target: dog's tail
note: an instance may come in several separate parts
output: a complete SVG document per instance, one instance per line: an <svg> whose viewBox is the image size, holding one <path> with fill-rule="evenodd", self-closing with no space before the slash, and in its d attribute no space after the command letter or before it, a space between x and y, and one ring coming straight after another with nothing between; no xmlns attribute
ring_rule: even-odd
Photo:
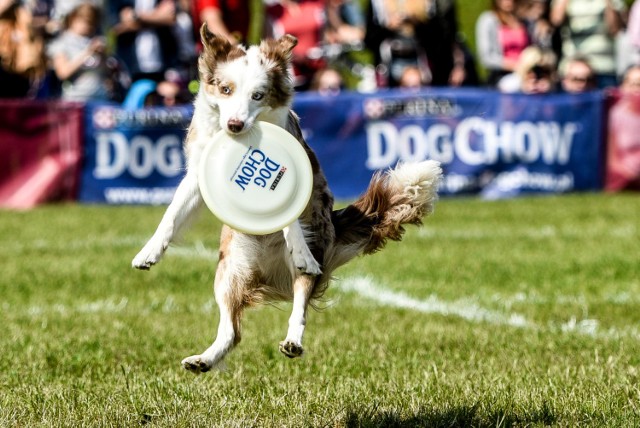
<svg viewBox="0 0 640 428"><path fill-rule="evenodd" d="M345 208L331 213L336 235L334 250L325 258L326 270L330 272L357 256L363 254L371 254L382 249L388 240L400 241L406 224L421 225L423 217L432 213L438 196L437 192L442 174L439 162L433 161L425 161L416 163L404 163L383 173L375 173L366 192L355 202Z"/></svg>

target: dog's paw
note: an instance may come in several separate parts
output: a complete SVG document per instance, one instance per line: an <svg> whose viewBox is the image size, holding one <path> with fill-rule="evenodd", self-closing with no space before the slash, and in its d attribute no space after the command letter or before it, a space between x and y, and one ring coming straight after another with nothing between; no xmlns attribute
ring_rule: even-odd
<svg viewBox="0 0 640 428"><path fill-rule="evenodd" d="M168 245L161 244L157 244L153 239L146 244L140 252L136 255L132 261L132 267L142 270L148 270L154 265L158 263L162 257Z"/></svg>
<svg viewBox="0 0 640 428"><path fill-rule="evenodd" d="M213 367L212 362L206 359L201 355L195 355L186 358L182 360L181 364L183 368L196 374L204 373L210 371Z"/></svg>
<svg viewBox="0 0 640 428"><path fill-rule="evenodd" d="M294 249L291 253L293 259L294 265L298 272L302 274L306 274L314 276L320 275L322 272L321 267L305 245L305 251L301 251Z"/></svg>
<svg viewBox="0 0 640 428"><path fill-rule="evenodd" d="M294 342L285 340L279 343L279 350L286 356L290 358L294 358L299 357L303 354L304 350L301 344L294 343Z"/></svg>

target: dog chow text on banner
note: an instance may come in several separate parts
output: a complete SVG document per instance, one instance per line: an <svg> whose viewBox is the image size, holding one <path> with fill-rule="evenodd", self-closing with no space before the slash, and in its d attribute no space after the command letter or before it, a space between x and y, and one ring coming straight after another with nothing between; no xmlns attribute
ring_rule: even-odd
<svg viewBox="0 0 640 428"><path fill-rule="evenodd" d="M297 93L293 109L299 114L305 138L315 151L336 197L342 199L353 198L364 192L373 172L391 167L400 161L439 160L446 172L439 192L444 195L478 194L486 198L500 198L532 193L557 193L600 190L603 186L604 95L602 91L583 94L509 95L478 89L429 89L417 92L383 91L373 94L342 93L336 96L323 97L313 93ZM193 111L192 106L172 108L148 108L130 111L113 105L87 105L86 120L85 156L80 195L81 201L120 204L168 204L184 173L184 160L181 145Z"/></svg>
<svg viewBox="0 0 640 428"><path fill-rule="evenodd" d="M500 198L526 193L553 193L602 189L603 94L599 92L577 95L557 94L538 96L520 94L509 95L483 90L426 89L419 92L388 91L369 95L346 94L335 97L321 97L309 94L298 94L295 105L306 137L316 152L337 198L352 198L364 191L373 171L391 167L400 161L438 160L443 164L445 175L440 191L443 195L479 194L487 198Z"/></svg>
<svg viewBox="0 0 640 428"><path fill-rule="evenodd" d="M80 201L87 202L118 204L168 204L184 174L184 159L182 144L193 110L191 106L164 108L147 108L136 110L127 110L115 105L89 104L86 113L85 164L83 169Z"/></svg>

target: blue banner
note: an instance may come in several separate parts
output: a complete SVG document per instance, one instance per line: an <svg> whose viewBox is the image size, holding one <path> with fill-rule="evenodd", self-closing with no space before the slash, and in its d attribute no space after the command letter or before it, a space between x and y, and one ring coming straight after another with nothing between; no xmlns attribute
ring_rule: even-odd
<svg viewBox="0 0 640 428"><path fill-rule="evenodd" d="M177 187L184 174L185 163L182 145L193 111L191 106L164 108L148 108L136 110L126 110L117 105L91 104L86 107L85 122L85 161L82 174L79 199L84 202L118 204L141 204L164 205L170 202Z"/></svg>
<svg viewBox="0 0 640 428"><path fill-rule="evenodd" d="M296 94L294 109L300 117L304 135L316 153L334 194L339 199L353 199L365 190L374 171L391 168L401 161L437 160L442 163L445 175L440 191L442 195L478 194L485 198L501 198L531 193L554 193L601 190L603 185L604 93L597 92L575 95L559 94L541 95L505 94L479 89L425 89L418 92L383 91L372 94L347 93L325 97L310 93ZM111 105L88 105L86 117L85 161L80 196L81 201L121 204L168 204L184 172L182 142L192 114L192 106L169 108L148 108L132 111Z"/></svg>
<svg viewBox="0 0 640 428"><path fill-rule="evenodd" d="M602 158L604 95L600 92L575 95L557 94L538 96L519 94L509 95L483 90L426 89L419 92L388 91L369 95L355 94L321 98L310 94L297 94L295 107L309 143L315 149L333 191L337 198L352 198L365 190L373 171L392 167L399 161L439 160L446 174L439 192L444 195L479 194L486 198L503 198L525 193L553 193L602 189L603 165Z"/></svg>

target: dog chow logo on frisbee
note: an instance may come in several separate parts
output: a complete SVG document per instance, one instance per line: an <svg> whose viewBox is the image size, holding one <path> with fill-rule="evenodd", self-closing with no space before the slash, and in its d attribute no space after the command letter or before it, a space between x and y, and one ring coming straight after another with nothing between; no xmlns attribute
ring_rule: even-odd
<svg viewBox="0 0 640 428"><path fill-rule="evenodd" d="M253 148L251 145L242 158L231 179L235 184L239 186L242 191L245 191L252 183L261 188L265 188L271 181L273 174L277 172L276 178L269 188L274 191L286 171L286 167L283 167L265 154L262 150Z"/></svg>

